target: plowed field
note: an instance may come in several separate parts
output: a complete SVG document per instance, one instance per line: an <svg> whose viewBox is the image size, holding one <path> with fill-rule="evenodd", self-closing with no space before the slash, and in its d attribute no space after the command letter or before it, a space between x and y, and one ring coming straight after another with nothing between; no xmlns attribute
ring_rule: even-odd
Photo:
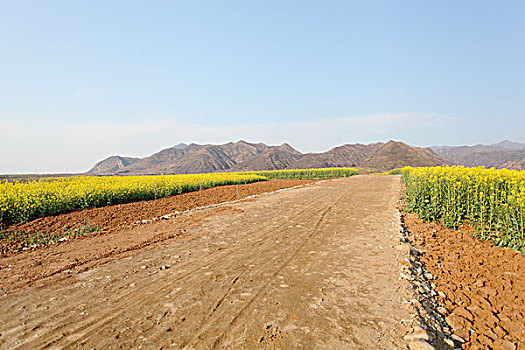
<svg viewBox="0 0 525 350"><path fill-rule="evenodd" d="M416 246L426 253L422 257L422 261L428 266L428 270L436 277L436 290L442 293L440 299L447 312L445 313L447 324L465 341L464 349L517 349L525 349L525 256L510 249L496 247L473 237L473 229L465 225L457 230L448 229L438 224L425 222L412 215L407 215L406 220L407 227L416 237Z"/></svg>

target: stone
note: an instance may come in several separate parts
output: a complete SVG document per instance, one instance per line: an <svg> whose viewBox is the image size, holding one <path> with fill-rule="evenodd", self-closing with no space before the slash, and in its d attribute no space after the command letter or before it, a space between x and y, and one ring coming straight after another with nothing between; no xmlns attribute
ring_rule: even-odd
<svg viewBox="0 0 525 350"><path fill-rule="evenodd" d="M423 339L420 334L411 333L406 335L403 338L405 341L410 342L414 340L429 340L427 339Z"/></svg>
<svg viewBox="0 0 525 350"><path fill-rule="evenodd" d="M395 249L401 252L408 254L410 253L410 246L407 244L400 244L395 247Z"/></svg>
<svg viewBox="0 0 525 350"><path fill-rule="evenodd" d="M405 268L406 267L410 268L411 266L411 264L409 260L405 258L405 260L404 258L401 262L400 260L400 264L403 265L401 266Z"/></svg>
<svg viewBox="0 0 525 350"><path fill-rule="evenodd" d="M410 253L412 253L412 254L417 256L422 255L422 252L416 248L410 245L409 244Z"/></svg>
<svg viewBox="0 0 525 350"><path fill-rule="evenodd" d="M414 350L435 350L435 347L431 345L425 341L420 339L414 339L416 340L412 340L409 344L409 349Z"/></svg>
<svg viewBox="0 0 525 350"><path fill-rule="evenodd" d="M444 338L443 341L446 344L452 348L454 348L455 344L453 340L448 338Z"/></svg>
<svg viewBox="0 0 525 350"><path fill-rule="evenodd" d="M448 315L449 311L444 307L439 306L437 309L438 312L443 315Z"/></svg>
<svg viewBox="0 0 525 350"><path fill-rule="evenodd" d="M455 314L450 314L452 315L447 316L445 320L446 320L447 324L451 326L453 330L454 329L459 329L465 327L467 322L466 321L466 320L459 316Z"/></svg>
<svg viewBox="0 0 525 350"><path fill-rule="evenodd" d="M427 332L422 327L418 326L414 326L413 329L413 334L417 335L419 338L420 339L427 341L431 339L430 338Z"/></svg>
<svg viewBox="0 0 525 350"><path fill-rule="evenodd" d="M431 290L429 286L425 283L423 283L422 282L421 287L424 291L424 292L429 293Z"/></svg>
<svg viewBox="0 0 525 350"><path fill-rule="evenodd" d="M433 280L435 278L431 273L427 272L426 273L425 271L424 276L427 280Z"/></svg>
<svg viewBox="0 0 525 350"><path fill-rule="evenodd" d="M465 343L466 341L466 340L459 336L455 334L452 334L451 337L453 340L461 343Z"/></svg>
<svg viewBox="0 0 525 350"><path fill-rule="evenodd" d="M413 279L411 277L403 273L402 274L401 272L400 277L405 279L409 280Z"/></svg>
<svg viewBox="0 0 525 350"><path fill-rule="evenodd" d="M455 332L455 335L459 336L461 338L466 340L470 340L470 333L469 328L459 328L461 329L457 329L453 332Z"/></svg>

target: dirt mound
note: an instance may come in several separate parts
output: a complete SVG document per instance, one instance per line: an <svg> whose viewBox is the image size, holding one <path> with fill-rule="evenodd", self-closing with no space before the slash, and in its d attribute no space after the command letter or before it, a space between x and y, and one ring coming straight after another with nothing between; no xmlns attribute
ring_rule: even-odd
<svg viewBox="0 0 525 350"><path fill-rule="evenodd" d="M525 256L512 250L496 247L487 242L483 242L473 237L474 229L464 226L457 230L447 229L436 223L428 223L411 214L406 214L405 223L416 239L414 243L420 250L425 252L421 259L427 266L427 270L437 278L434 282L442 303L447 310L445 319L456 335L464 339L466 349L525 349L525 276L523 268L525 264Z"/></svg>
<svg viewBox="0 0 525 350"><path fill-rule="evenodd" d="M243 185L222 186L165 198L84 210L51 217L40 218L27 223L17 224L7 228L10 233L10 238L0 241L0 252L2 256L25 249L34 249L39 247L31 247L37 242L33 241L28 241L28 237L39 237L41 243L50 239L55 240L61 237L72 237L84 232L99 229L96 234L105 233L119 226L128 225L141 221L161 216L178 211L180 212L197 207L235 200L253 195L277 190L311 182L304 180L274 180Z"/></svg>

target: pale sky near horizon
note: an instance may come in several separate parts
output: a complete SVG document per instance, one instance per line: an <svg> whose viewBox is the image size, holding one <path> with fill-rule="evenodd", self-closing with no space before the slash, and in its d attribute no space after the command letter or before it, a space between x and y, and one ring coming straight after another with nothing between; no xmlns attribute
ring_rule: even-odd
<svg viewBox="0 0 525 350"><path fill-rule="evenodd" d="M109 155L144 156L179 143L220 143L241 140L271 144L289 143L302 152L321 152L345 143L368 143L393 139L417 146L493 143L506 139L525 143L525 1L283 1L198 1L53 1L0 0L0 173L82 172Z"/></svg>

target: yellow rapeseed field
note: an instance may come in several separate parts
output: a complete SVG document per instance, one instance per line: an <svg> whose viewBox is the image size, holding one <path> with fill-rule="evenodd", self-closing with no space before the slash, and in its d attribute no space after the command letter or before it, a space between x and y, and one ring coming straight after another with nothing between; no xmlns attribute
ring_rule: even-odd
<svg viewBox="0 0 525 350"><path fill-rule="evenodd" d="M82 176L59 178L43 178L39 180L25 183L17 182L8 182L0 183L0 228L14 223L29 221L33 219L82 209L154 199L221 185L247 183L272 179L310 179L344 177L356 175L358 170L351 168L325 168L323 169L307 169L230 173L195 174L191 175L116 176L100 177Z"/></svg>
<svg viewBox="0 0 525 350"><path fill-rule="evenodd" d="M465 168L460 166L442 167L416 168L408 167L402 169L403 180L406 185L406 201L409 209L417 213L423 219L442 222L446 227L456 227L467 220L479 229L481 238L493 240L497 245L510 247L525 254L525 171L488 169L482 168Z"/></svg>
<svg viewBox="0 0 525 350"><path fill-rule="evenodd" d="M76 210L159 198L210 187L222 185L253 182L267 179L265 177L253 174L245 175L234 173L215 174L140 176L120 176L98 177L80 176L65 178L47 178L27 183L7 182L0 184L0 225L5 225Z"/></svg>

